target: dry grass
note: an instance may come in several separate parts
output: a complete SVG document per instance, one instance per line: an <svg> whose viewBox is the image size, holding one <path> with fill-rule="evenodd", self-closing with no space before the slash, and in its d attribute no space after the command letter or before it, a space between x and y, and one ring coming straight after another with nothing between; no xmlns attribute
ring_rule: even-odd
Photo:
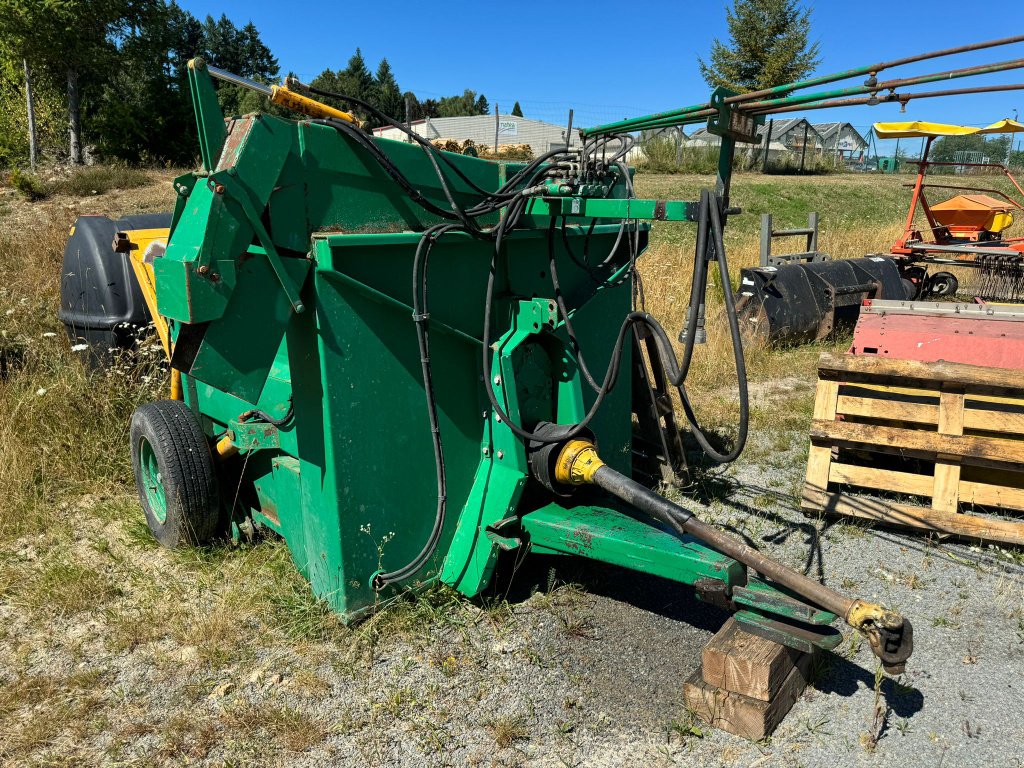
<svg viewBox="0 0 1024 768"><path fill-rule="evenodd" d="M776 216L776 228L806 223L807 212L824 208L818 246L834 258L850 258L887 250L901 230L892 213L888 224L876 224L862 219L879 215L863 196L867 178L841 176L824 178L773 180L774 197L784 202L785 214ZM849 337L840 337L818 344L783 350L771 350L754 340L745 340L744 353L752 395L753 424L758 428L803 428L809 417L813 392L806 386L796 398L788 396L794 382L814 380L816 360L822 351L844 349ZM705 426L726 430L737 421L734 365L724 303L724 291L718 271L712 264L707 310L708 342L696 350L688 384L698 412ZM695 250L694 227L684 224L660 225L639 265L649 311L659 319L674 339L685 320ZM772 202L764 199L764 177L739 175L734 182L733 203L743 207L744 214L730 220L726 238L732 291L738 286L740 269L758 264L760 209ZM685 177L641 177L637 194L646 196L696 198L701 179ZM886 184L880 199L892 209L894 193L902 193L898 180L871 176L870 181ZM773 385L781 382L788 384L778 393Z"/></svg>
<svg viewBox="0 0 1024 768"><path fill-rule="evenodd" d="M527 740L531 734L525 715L512 715L507 716L496 717L488 722L486 727L494 739L496 745L503 750L513 746L518 742Z"/></svg>

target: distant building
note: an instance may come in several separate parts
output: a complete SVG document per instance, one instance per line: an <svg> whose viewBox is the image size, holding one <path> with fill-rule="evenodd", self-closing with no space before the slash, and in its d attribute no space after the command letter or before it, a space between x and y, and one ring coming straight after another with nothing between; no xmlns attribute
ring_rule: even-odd
<svg viewBox="0 0 1024 768"><path fill-rule="evenodd" d="M641 141L649 141L655 139L668 139L674 142L678 140L686 142L689 138L682 128L676 126L662 128L645 130L641 131Z"/></svg>
<svg viewBox="0 0 1024 768"><path fill-rule="evenodd" d="M833 123L814 124L813 127L821 137L823 149L827 153L832 153L845 160L857 162L862 160L868 148L868 142L850 123L840 122Z"/></svg>
<svg viewBox="0 0 1024 768"><path fill-rule="evenodd" d="M504 114L497 117L493 115L430 118L412 122L408 127L415 133L428 139L452 139L460 142L469 139L479 145L490 147L494 145L497 130L499 145L522 144L529 145L535 157L566 146L566 126ZM374 135L395 140L404 140L408 138L398 129L391 126L373 129ZM573 136L573 146L580 146L579 136Z"/></svg>
<svg viewBox="0 0 1024 768"><path fill-rule="evenodd" d="M804 118L792 118L772 121L758 127L757 133L761 138L761 143L757 145L737 145L762 147L770 127L771 131L770 152L802 151L806 140L808 152L823 149L823 139L812 125ZM690 141L691 145L719 145L720 137L709 132L705 126L691 134Z"/></svg>

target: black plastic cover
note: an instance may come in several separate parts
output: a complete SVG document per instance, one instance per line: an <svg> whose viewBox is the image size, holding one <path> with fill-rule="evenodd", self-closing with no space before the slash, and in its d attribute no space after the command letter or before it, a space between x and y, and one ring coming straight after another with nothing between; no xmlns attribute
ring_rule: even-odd
<svg viewBox="0 0 1024 768"><path fill-rule="evenodd" d="M127 253L116 253L113 249L114 235L121 230L170 228L172 213L156 213L131 216L116 220L103 216L82 216L76 221L64 251L61 281L61 304L58 316L64 325L73 344L84 343L89 345L94 356L101 359L108 357L108 350L129 349L136 343L139 329L150 321L150 316Z"/></svg>

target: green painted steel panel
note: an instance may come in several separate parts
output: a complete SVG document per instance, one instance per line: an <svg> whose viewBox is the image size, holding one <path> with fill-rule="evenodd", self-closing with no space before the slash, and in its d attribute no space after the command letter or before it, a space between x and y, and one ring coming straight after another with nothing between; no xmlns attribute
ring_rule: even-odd
<svg viewBox="0 0 1024 768"><path fill-rule="evenodd" d="M731 587L745 582L745 568L735 560L709 549L691 537L682 538L613 509L594 506L564 506L558 503L551 503L523 516L523 525L531 546L545 550L581 556L692 585L702 578L716 579Z"/></svg>

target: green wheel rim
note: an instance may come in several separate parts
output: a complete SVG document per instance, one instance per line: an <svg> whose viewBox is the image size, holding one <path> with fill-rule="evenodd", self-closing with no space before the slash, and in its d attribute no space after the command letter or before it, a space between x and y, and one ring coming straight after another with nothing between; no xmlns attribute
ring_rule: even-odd
<svg viewBox="0 0 1024 768"><path fill-rule="evenodd" d="M144 437L140 439L139 452L140 471L145 497L154 516L160 524L166 523L167 506L166 495L162 480L162 476L156 455L149 441Z"/></svg>

